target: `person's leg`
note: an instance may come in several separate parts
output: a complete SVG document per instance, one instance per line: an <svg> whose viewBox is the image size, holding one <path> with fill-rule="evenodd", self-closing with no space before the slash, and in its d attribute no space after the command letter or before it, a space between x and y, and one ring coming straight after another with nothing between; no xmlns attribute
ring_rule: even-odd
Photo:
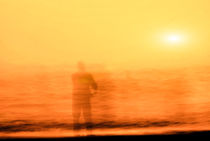
<svg viewBox="0 0 210 141"><path fill-rule="evenodd" d="M90 100L87 100L83 105L83 110L84 118L86 126L86 129L91 130L92 128L92 122L91 107Z"/></svg>
<svg viewBox="0 0 210 141"><path fill-rule="evenodd" d="M76 100L74 100L73 103L72 107L73 119L73 129L75 130L79 130L80 129L80 125L79 120L81 113L81 108L82 108L80 103Z"/></svg>

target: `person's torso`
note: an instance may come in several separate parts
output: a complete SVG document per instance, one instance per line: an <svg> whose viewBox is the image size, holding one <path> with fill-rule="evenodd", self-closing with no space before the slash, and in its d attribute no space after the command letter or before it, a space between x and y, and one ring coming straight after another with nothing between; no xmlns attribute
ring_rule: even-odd
<svg viewBox="0 0 210 141"><path fill-rule="evenodd" d="M74 94L81 95L81 96L84 95L89 95L90 93L91 77L92 76L88 73L75 73L73 76L74 81L73 88Z"/></svg>

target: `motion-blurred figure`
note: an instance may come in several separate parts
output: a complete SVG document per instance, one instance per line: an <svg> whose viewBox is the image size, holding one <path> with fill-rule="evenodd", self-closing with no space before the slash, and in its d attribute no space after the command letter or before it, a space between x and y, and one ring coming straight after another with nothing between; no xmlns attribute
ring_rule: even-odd
<svg viewBox="0 0 210 141"><path fill-rule="evenodd" d="M92 76L90 73L86 72L85 67L85 66L82 62L78 62L78 71L72 75L73 85L73 93L72 100L73 106L72 104L73 118L73 129L76 130L80 129L80 126L79 119L82 112L84 117L86 128L86 129L91 130L92 128L91 106L91 98L94 93L96 93L97 87L97 85Z"/></svg>

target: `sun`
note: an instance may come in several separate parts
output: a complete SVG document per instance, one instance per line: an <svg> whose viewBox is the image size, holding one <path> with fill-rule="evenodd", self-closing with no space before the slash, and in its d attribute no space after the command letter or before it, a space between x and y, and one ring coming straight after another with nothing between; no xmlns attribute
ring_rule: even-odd
<svg viewBox="0 0 210 141"><path fill-rule="evenodd" d="M167 42L171 44L177 44L182 42L183 41L183 37L182 39L181 35L175 34L170 34L172 35L167 35L165 38L166 42Z"/></svg>
<svg viewBox="0 0 210 141"><path fill-rule="evenodd" d="M179 42L180 40L180 36L178 35L172 35L168 36L168 41L173 42Z"/></svg>
<svg viewBox="0 0 210 141"><path fill-rule="evenodd" d="M159 34L156 35L157 46L158 45L162 46L160 47L166 49L168 48L171 49L175 50L173 49L179 50L181 49L182 50L189 46L189 36L187 32L183 31L159 31Z"/></svg>
<svg viewBox="0 0 210 141"><path fill-rule="evenodd" d="M160 48L158 49L163 50L169 51L167 50L175 51L175 50L179 51L189 49L189 48L192 43L192 37L191 32L183 29L183 30L178 29L174 30L160 29L155 32L157 33L153 33L152 40L155 41L150 43L156 48ZM148 37L151 39L149 36Z"/></svg>

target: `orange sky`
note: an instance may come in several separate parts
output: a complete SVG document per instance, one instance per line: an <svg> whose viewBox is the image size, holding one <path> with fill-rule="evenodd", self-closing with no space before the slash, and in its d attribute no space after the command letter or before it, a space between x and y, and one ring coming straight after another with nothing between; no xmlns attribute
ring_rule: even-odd
<svg viewBox="0 0 210 141"><path fill-rule="evenodd" d="M210 29L210 18L209 0L178 0L174 1L164 0L130 0L128 1L118 0L33 0L0 0L0 63L4 65L66 65L75 63L78 60L84 60L89 63L99 63L110 67L115 66L126 68L134 67L141 68L149 67L156 68L165 68L204 65L209 65L210 45L209 41ZM175 33L184 37L182 42L175 44L164 42L164 37Z"/></svg>

